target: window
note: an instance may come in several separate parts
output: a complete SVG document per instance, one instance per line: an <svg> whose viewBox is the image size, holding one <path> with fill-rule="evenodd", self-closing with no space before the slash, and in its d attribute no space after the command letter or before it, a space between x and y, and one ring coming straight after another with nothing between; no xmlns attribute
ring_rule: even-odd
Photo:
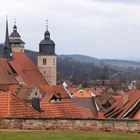
<svg viewBox="0 0 140 140"><path fill-rule="evenodd" d="M43 61L43 65L46 65L47 63L47 59L44 58Z"/></svg>

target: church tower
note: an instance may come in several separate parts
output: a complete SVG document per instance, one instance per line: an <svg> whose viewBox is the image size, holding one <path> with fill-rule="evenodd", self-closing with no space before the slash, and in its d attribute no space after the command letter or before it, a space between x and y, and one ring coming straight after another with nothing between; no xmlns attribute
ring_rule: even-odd
<svg viewBox="0 0 140 140"><path fill-rule="evenodd" d="M21 36L20 35L17 31L16 21L14 22L13 31L10 35L10 47L12 48L12 52L24 52L24 45L25 43L21 40Z"/></svg>
<svg viewBox="0 0 140 140"><path fill-rule="evenodd" d="M51 85L56 85L56 64L57 66L56 62L57 57L55 53L55 44L50 38L50 32L48 30L48 21L47 23L46 30L44 34L44 38L39 44L39 53L37 63L38 63L38 67L40 71L50 86Z"/></svg>
<svg viewBox="0 0 140 140"><path fill-rule="evenodd" d="M8 25L8 19L6 16L6 30L5 41L3 45L2 56L3 57L9 59L7 60L12 60L12 50L10 46L9 36Z"/></svg>

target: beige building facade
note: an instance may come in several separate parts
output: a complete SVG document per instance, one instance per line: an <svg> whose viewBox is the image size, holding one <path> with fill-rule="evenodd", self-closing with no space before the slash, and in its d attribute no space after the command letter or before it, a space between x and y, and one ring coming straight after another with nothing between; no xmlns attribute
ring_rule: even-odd
<svg viewBox="0 0 140 140"><path fill-rule="evenodd" d="M13 52L24 52L24 48L14 45L11 45L12 51Z"/></svg>
<svg viewBox="0 0 140 140"><path fill-rule="evenodd" d="M40 71L44 77L46 81L47 81L49 85L56 85L57 70L57 56L55 55L39 55L38 58L38 67Z"/></svg>

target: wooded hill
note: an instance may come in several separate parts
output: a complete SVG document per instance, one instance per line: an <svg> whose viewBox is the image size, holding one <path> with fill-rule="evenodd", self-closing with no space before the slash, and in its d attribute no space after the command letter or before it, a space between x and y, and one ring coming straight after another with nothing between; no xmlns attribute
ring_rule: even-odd
<svg viewBox="0 0 140 140"><path fill-rule="evenodd" d="M79 55L58 55L57 64L57 70L58 80L63 80L67 79L71 80L74 84L85 83L91 83L94 81L92 80L103 79L101 80L119 79L121 78L131 80L140 80L140 62L130 61L124 60L120 60L98 59L87 56ZM25 50L25 52L36 65L37 59L37 57L38 53L33 51L27 50Z"/></svg>

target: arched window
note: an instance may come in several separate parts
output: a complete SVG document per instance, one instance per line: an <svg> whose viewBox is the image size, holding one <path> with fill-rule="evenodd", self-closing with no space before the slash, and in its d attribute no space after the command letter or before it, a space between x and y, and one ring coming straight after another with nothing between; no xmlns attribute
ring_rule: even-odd
<svg viewBox="0 0 140 140"><path fill-rule="evenodd" d="M43 60L43 65L46 65L47 63L47 59L45 57Z"/></svg>

